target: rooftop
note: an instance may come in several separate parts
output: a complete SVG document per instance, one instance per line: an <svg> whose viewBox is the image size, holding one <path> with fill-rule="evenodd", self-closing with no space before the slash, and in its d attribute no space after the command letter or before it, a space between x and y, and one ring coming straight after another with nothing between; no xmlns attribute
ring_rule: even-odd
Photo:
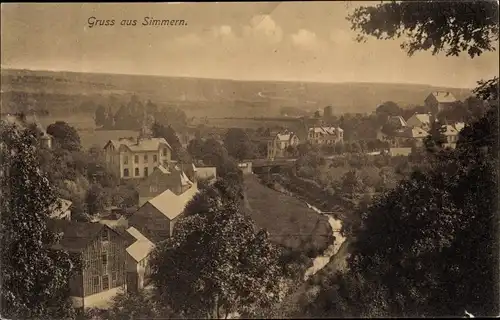
<svg viewBox="0 0 500 320"><path fill-rule="evenodd" d="M106 146L111 142L115 148L115 149L119 149L122 145L123 146L127 147L130 151L134 152L149 151L157 151L161 145L166 145L171 151L172 149L168 142L163 138L145 138L141 139L135 138L121 138L117 140L109 140Z"/></svg>
<svg viewBox="0 0 500 320"><path fill-rule="evenodd" d="M174 219L182 213L188 203L194 196L198 191L197 185L193 185L188 189L184 193L177 195L168 189L154 198L148 201L148 202L162 213L166 217L171 220Z"/></svg>
<svg viewBox="0 0 500 320"><path fill-rule="evenodd" d="M457 100L452 93L445 91L434 91L429 95L434 97L438 103L452 103L457 101Z"/></svg>
<svg viewBox="0 0 500 320"><path fill-rule="evenodd" d="M62 217L70 207L71 207L72 203L71 201L59 198L56 203L53 204L50 209L51 213L50 218L55 218Z"/></svg>
<svg viewBox="0 0 500 320"><path fill-rule="evenodd" d="M59 243L54 246L55 249L64 249L71 252L80 252L84 250L88 244L102 229L106 227L105 224L85 222L79 222L64 220L49 220L48 225L54 232L63 234L63 235Z"/></svg>
<svg viewBox="0 0 500 320"><path fill-rule="evenodd" d="M312 131L316 133L320 133L330 135L335 135L337 130L340 132L344 132L342 131L344 130L339 127L330 127L316 126L318 127L313 127L309 128L310 133Z"/></svg>
<svg viewBox="0 0 500 320"><path fill-rule="evenodd" d="M138 262L142 260L148 256L153 249L154 249L155 245L134 227L131 227L126 230L136 241L130 245L126 250L133 259Z"/></svg>
<svg viewBox="0 0 500 320"><path fill-rule="evenodd" d="M418 120L423 124L429 124L431 123L430 116L429 114L419 114L417 113L412 116L413 117L414 117Z"/></svg>

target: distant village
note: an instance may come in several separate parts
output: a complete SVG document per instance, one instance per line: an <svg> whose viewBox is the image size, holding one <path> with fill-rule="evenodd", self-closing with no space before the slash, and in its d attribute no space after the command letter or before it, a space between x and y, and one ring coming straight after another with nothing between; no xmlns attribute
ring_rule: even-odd
<svg viewBox="0 0 500 320"><path fill-rule="evenodd" d="M58 246L76 255L82 256L89 266L76 274L70 282L71 296L76 307L100 307L125 288L129 292L137 292L146 287L151 270L148 261L149 255L158 243L172 236L175 224L182 217L185 207L199 191L198 183L213 183L217 178L216 167L194 162L190 164L181 163L172 159L173 149L164 138L153 138L147 128L143 128L137 137L124 137L106 142L103 148L107 165L120 179L136 181L139 198L139 207L133 208L108 207L89 222L76 222L71 219L72 202L61 198L59 204L54 204L51 226L64 236ZM424 138L428 136L433 122L437 121L437 114L457 101L450 92L433 92L424 100L429 113L417 113L406 119L400 116L389 116L386 121L393 129L389 133L381 127L376 138L387 143L388 148L378 151L394 156L411 154L413 147L422 147ZM266 162L286 158L292 158L290 150L305 142L318 146L344 144L344 129L330 125L332 107L325 107L322 115L317 111L304 137L286 128L279 130L269 129L252 137L252 141L266 144ZM446 147L455 148L459 131L465 126L464 122L444 123L442 132L446 139ZM45 148L52 148L52 138L39 126L43 133L40 137L40 143ZM239 162L239 167L245 173L252 174L252 159ZM11 122L20 122L16 116L10 115L2 119Z"/></svg>

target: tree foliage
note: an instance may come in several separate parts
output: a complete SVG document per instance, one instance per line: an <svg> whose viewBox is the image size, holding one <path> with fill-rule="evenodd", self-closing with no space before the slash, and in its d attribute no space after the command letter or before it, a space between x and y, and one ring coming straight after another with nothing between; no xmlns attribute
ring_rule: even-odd
<svg viewBox="0 0 500 320"><path fill-rule="evenodd" d="M211 199L210 204L179 221L174 230L174 236L158 246L152 256L152 279L164 304L171 306L175 312L191 317L200 317L219 318L232 312L254 314L278 301L280 297L281 270L278 265L278 251L269 241L267 231L256 232L252 221L240 211L238 203L217 197Z"/></svg>
<svg viewBox="0 0 500 320"><path fill-rule="evenodd" d="M496 213L498 202L498 108L492 108L485 118L461 131L457 149L433 164L429 171L414 172L411 178L406 180L375 202L364 215L349 260L349 273L340 278L339 283L345 288L325 287L320 299L336 298L341 300L338 308L319 303L315 315L332 312L336 316L374 317L379 316L462 316L465 309L477 315L489 316L498 314L498 217Z"/></svg>
<svg viewBox="0 0 500 320"><path fill-rule="evenodd" d="M155 296L150 292L143 290L137 293L119 292L113 299L110 308L106 310L93 308L85 312L85 319L90 320L108 320L159 319L179 319L168 307L163 305L157 301Z"/></svg>
<svg viewBox="0 0 500 320"><path fill-rule="evenodd" d="M39 168L40 166L36 152L37 140L29 130L23 130L14 126L2 124L0 133L2 142L1 157L1 216L0 234L1 246L1 314L5 317L21 319L42 318L62 319L73 315L69 299L69 279L73 270L73 264L67 252L54 250L50 247L57 243L57 237L49 228L47 224L53 205L57 203L54 191L45 175Z"/></svg>
<svg viewBox="0 0 500 320"><path fill-rule="evenodd" d="M81 144L79 135L75 128L63 121L57 121L47 127L47 133L54 137L55 143L61 148L70 151L77 151L81 149Z"/></svg>
<svg viewBox="0 0 500 320"><path fill-rule="evenodd" d="M251 159L255 156L255 147L247 134L243 129L239 128L230 128L227 132L224 139L224 145L228 151L229 155L238 160Z"/></svg>
<svg viewBox="0 0 500 320"><path fill-rule="evenodd" d="M476 315L488 316L499 315L498 267L499 257L498 234L498 176L499 172L498 147L498 78L480 82L475 92L479 99L489 100L490 108L486 115L460 132L456 150L439 152L439 161L431 161L426 169L417 171L391 191L383 195L365 211L351 249L347 274L332 276L339 285L325 285L316 302L310 305L311 314L317 316L327 315L364 317L451 316L463 316L466 310ZM410 39L406 46L410 55L416 51L432 49L434 54L443 50L448 55L458 55L460 51L466 51L472 57L493 49L492 45L498 38L498 4L488 1L458 2L442 2L432 1L418 2L408 1L381 4L375 7L360 7L349 17L355 29L378 38L393 38L405 35Z"/></svg>
<svg viewBox="0 0 500 320"><path fill-rule="evenodd" d="M457 56L463 51L473 58L480 55L485 51L493 51L495 43L498 39L498 4L493 1L468 1L458 2L432 0L434 1L404 1L398 2L394 1L379 4L375 6L362 6L358 8L347 18L352 24L352 28L360 32L358 36L358 41L366 41L366 35L373 36L379 39L385 39L404 38L409 39L401 43L401 48L411 55L418 51L432 50L433 55L443 51L448 56Z"/></svg>

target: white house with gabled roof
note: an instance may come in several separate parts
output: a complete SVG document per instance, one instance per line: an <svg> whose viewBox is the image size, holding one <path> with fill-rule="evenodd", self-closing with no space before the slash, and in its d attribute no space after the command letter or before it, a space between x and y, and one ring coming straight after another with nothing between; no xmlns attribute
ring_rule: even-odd
<svg viewBox="0 0 500 320"><path fill-rule="evenodd" d="M109 140L104 147L104 151L107 163L122 179L138 178L143 178L148 176L152 173L154 168L160 165L168 166L171 162L172 148L164 138L152 138L139 136L138 138L121 138L117 140Z"/></svg>

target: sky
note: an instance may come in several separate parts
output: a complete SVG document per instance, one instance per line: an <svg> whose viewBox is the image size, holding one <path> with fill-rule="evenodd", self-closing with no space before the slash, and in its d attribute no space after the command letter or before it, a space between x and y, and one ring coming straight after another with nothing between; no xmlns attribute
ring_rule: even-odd
<svg viewBox="0 0 500 320"><path fill-rule="evenodd" d="M385 40L369 39L364 43L355 42L356 32L351 30L346 17L356 7L362 5L375 5L380 2L325 2L303 1L305 2L175 3L87 4L71 3L43 4L37 3L1 4L1 68L23 68L21 69L177 76L250 80L310 81L319 82L367 82L412 83L451 87L470 88L475 86L477 80L491 78L499 73L498 52L489 52L471 60L466 54L457 57L434 56L429 52L419 52L410 58L399 46L402 40ZM145 16L156 19L183 20L188 24L183 26L141 26ZM90 27L88 22L91 17L101 20L115 20L115 25ZM120 26L122 19L137 20L137 26Z"/></svg>

